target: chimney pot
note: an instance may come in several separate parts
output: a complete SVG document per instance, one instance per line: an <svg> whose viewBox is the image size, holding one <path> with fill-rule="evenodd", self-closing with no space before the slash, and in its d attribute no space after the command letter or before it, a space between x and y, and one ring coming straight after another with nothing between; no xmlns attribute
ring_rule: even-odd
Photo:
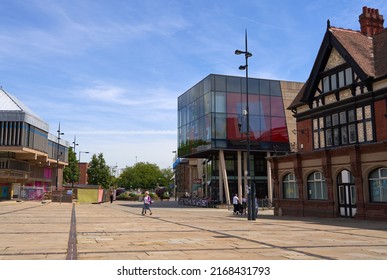
<svg viewBox="0 0 387 280"><path fill-rule="evenodd" d="M371 37L376 34L381 32L384 28L383 23L384 25L384 19L382 15L379 15L379 9L369 8L365 6L363 8L363 12L359 17L361 32L364 35Z"/></svg>

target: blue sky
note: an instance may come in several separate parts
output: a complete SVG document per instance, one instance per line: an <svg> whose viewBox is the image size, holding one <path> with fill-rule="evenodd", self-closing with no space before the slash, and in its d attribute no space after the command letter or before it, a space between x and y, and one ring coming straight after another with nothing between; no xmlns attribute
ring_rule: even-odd
<svg viewBox="0 0 387 280"><path fill-rule="evenodd" d="M387 1L335 0L312 1L248 0L76 0L1 0L0 5L2 12L0 19L0 84L5 90L18 98L40 117L49 124L51 133L55 135L60 121L63 138L71 143L76 135L78 145L75 151L89 151L81 156L82 161L89 161L92 154L103 153L108 164L122 168L133 165L136 161L155 163L162 168L171 166L173 161L173 151L177 149L177 97L209 74L244 75L238 68L244 61L243 57L234 55L235 48L244 49L244 30L248 31L249 50L254 55L249 60L249 75L253 77L303 82L308 78L329 19L332 26L359 30L358 18L364 6L378 9L387 18Z"/></svg>

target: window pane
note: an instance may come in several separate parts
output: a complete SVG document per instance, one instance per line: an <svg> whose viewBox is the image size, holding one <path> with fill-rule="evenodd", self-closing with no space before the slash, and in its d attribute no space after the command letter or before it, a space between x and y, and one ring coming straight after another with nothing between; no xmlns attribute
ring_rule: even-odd
<svg viewBox="0 0 387 280"><path fill-rule="evenodd" d="M347 68L345 71L346 81L346 85L348 85L352 84L353 80L352 74L352 70L351 68Z"/></svg>
<svg viewBox="0 0 387 280"><path fill-rule="evenodd" d="M226 76L224 76L216 75L215 78L215 90L218 91L226 91Z"/></svg>
<svg viewBox="0 0 387 280"><path fill-rule="evenodd" d="M336 74L333 74L331 77L331 90L333 90L337 89L337 87Z"/></svg>
<svg viewBox="0 0 387 280"><path fill-rule="evenodd" d="M270 95L275 96L281 96L281 92L280 83L279 81L270 81Z"/></svg>
<svg viewBox="0 0 387 280"><path fill-rule="evenodd" d="M332 117L332 125L334 126L339 124L339 118L337 113L335 114L333 114Z"/></svg>
<svg viewBox="0 0 387 280"><path fill-rule="evenodd" d="M215 95L215 112L220 113L225 113L226 111L226 93L221 92L216 92Z"/></svg>
<svg viewBox="0 0 387 280"><path fill-rule="evenodd" d="M351 122L355 121L355 115L354 110L349 110L348 113L348 121Z"/></svg>
<svg viewBox="0 0 387 280"><path fill-rule="evenodd" d="M339 88L341 88L341 87L345 86L344 73L344 71L340 71L339 74L338 79L339 77Z"/></svg>
<svg viewBox="0 0 387 280"><path fill-rule="evenodd" d="M345 126L341 128L341 141L343 145L348 144L347 128L346 126Z"/></svg>
<svg viewBox="0 0 387 280"><path fill-rule="evenodd" d="M333 145L332 135L332 131L331 129L327 129L326 132L326 146L328 146L329 147Z"/></svg>
<svg viewBox="0 0 387 280"><path fill-rule="evenodd" d="M268 80L260 80L260 94L263 95L270 95L270 85Z"/></svg>
<svg viewBox="0 0 387 280"><path fill-rule="evenodd" d="M324 120L321 116L319 119L320 130L322 128L324 128Z"/></svg>
<svg viewBox="0 0 387 280"><path fill-rule="evenodd" d="M320 138L320 148L324 148L325 146L325 136L323 131L321 131L319 132Z"/></svg>
<svg viewBox="0 0 387 280"><path fill-rule="evenodd" d="M358 140L359 142L363 142L365 141L364 132L364 127L363 123L358 123L358 132L357 130L358 136Z"/></svg>
<svg viewBox="0 0 387 280"><path fill-rule="evenodd" d="M339 186L339 202L340 204L344 204L345 202L345 190L344 186Z"/></svg>
<svg viewBox="0 0 387 280"><path fill-rule="evenodd" d="M325 119L325 121L326 127L330 127L331 125L331 116L327 116Z"/></svg>
<svg viewBox="0 0 387 280"><path fill-rule="evenodd" d="M227 77L227 91L229 92L240 93L241 91L241 78L239 77Z"/></svg>
<svg viewBox="0 0 387 280"><path fill-rule="evenodd" d="M355 143L356 141L356 128L355 124L352 124L348 126L349 134L349 143Z"/></svg>
<svg viewBox="0 0 387 280"><path fill-rule="evenodd" d="M313 130L318 130L318 119L313 119Z"/></svg>
<svg viewBox="0 0 387 280"><path fill-rule="evenodd" d="M357 120L363 120L363 109L361 108L357 108L356 112L357 118Z"/></svg>
<svg viewBox="0 0 387 280"><path fill-rule="evenodd" d="M313 134L314 142L314 148L317 149L319 148L319 136L318 132L314 132Z"/></svg>
<svg viewBox="0 0 387 280"><path fill-rule="evenodd" d="M324 77L323 80L323 92L328 92L330 91L329 82L329 75L328 77Z"/></svg>
<svg viewBox="0 0 387 280"><path fill-rule="evenodd" d="M365 115L365 119L370 119L371 117L371 106L369 105L364 107Z"/></svg>
<svg viewBox="0 0 387 280"><path fill-rule="evenodd" d="M372 141L373 139L373 131L372 124L369 120L367 123L366 121L366 133L367 141Z"/></svg>
<svg viewBox="0 0 387 280"><path fill-rule="evenodd" d="M341 112L340 115L340 124L345 124L347 121L346 114L345 110L344 112Z"/></svg>
<svg viewBox="0 0 387 280"><path fill-rule="evenodd" d="M334 146L339 146L340 144L339 129L340 128L335 128L333 132L334 132Z"/></svg>

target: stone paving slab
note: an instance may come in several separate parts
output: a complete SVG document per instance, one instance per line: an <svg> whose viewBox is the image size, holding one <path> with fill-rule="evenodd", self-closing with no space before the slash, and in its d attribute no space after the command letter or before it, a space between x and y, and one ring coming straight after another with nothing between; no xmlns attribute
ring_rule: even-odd
<svg viewBox="0 0 387 280"><path fill-rule="evenodd" d="M275 217L270 210L260 211L256 221L248 221L246 216L237 216L227 209L198 208L178 205L173 201L156 202L152 207L153 215L141 216L141 203L116 201L114 203L92 204L75 204L77 259L84 260L261 260L387 260L387 223L378 221L365 221L341 218L335 219L322 219ZM67 254L73 203L52 203L1 201L0 206L0 260L50 259L65 260Z"/></svg>

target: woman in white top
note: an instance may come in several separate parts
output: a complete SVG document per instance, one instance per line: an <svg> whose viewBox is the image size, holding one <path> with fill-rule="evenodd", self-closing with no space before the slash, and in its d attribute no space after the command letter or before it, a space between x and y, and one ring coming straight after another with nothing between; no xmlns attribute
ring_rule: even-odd
<svg viewBox="0 0 387 280"><path fill-rule="evenodd" d="M145 215L147 210L149 210L151 216L152 214L152 210L151 212L150 206L152 202L151 198L148 191L146 191L145 194L144 198L144 202L142 211L142 215Z"/></svg>

